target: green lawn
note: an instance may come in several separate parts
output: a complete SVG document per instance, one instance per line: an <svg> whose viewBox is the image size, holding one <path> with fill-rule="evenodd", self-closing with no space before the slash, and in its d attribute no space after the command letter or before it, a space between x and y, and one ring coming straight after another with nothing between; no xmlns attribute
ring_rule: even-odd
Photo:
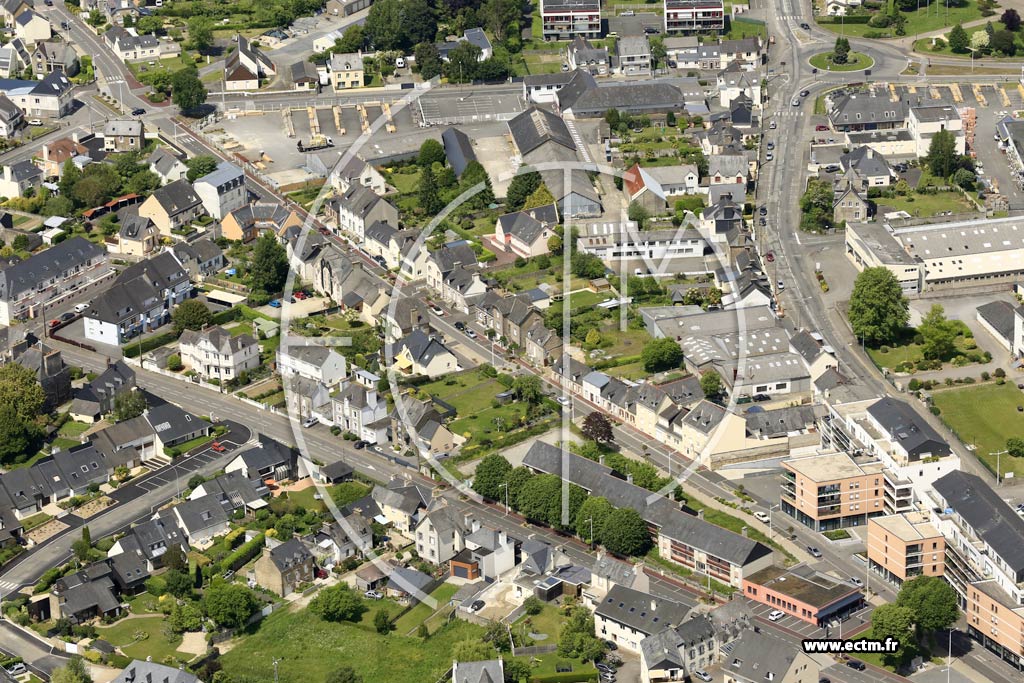
<svg viewBox="0 0 1024 683"><path fill-rule="evenodd" d="M536 615L525 615L515 622L514 627L525 626L528 633L546 634L549 638L542 641L535 641L535 644L552 644L557 643L562 624L565 618L560 609L551 604L545 604L541 612ZM525 622L529 622L528 627Z"/></svg>
<svg viewBox="0 0 1024 683"><path fill-rule="evenodd" d="M608 375L629 380L637 380L646 378L652 374L645 369L641 360L636 362L602 370Z"/></svg>
<svg viewBox="0 0 1024 683"><path fill-rule="evenodd" d="M327 486L326 490L338 506L345 506L367 495L370 491L370 486L361 482L352 481L332 486ZM288 492L288 502L302 507L307 510L323 511L327 508L321 500L313 498L320 493L316 487L309 487L302 490Z"/></svg>
<svg viewBox="0 0 1024 683"><path fill-rule="evenodd" d="M1018 411L1018 406L1024 406L1024 395L1011 381L999 386L995 383L958 388L935 390L933 394L933 402L941 411L940 418L966 444L976 446L975 453L994 473L997 458L988 454L1006 449L1006 439L1020 436L1024 431L1024 412ZM1015 477L1024 476L1024 460L1004 455L999 462L1003 473L1013 472Z"/></svg>
<svg viewBox="0 0 1024 683"><path fill-rule="evenodd" d="M560 73L563 61L562 55L556 53L552 54L535 51L527 51L522 54L528 75Z"/></svg>
<svg viewBox="0 0 1024 683"><path fill-rule="evenodd" d="M604 342L601 347L609 356L632 356L639 355L646 344L651 341L651 337L645 329L638 330L632 329L620 330L616 321L606 321L600 328L600 333Z"/></svg>
<svg viewBox="0 0 1024 683"><path fill-rule="evenodd" d="M724 37L728 39L742 39L750 37L758 37L765 41L768 38L767 29L764 23L755 21L739 19L732 19L729 24L729 30Z"/></svg>
<svg viewBox="0 0 1024 683"><path fill-rule="evenodd" d="M874 348L868 347L867 352L878 367L892 369L903 363L915 363L923 359L923 347L913 342L912 335L908 335L909 340L902 344ZM962 352L968 352L965 346L967 340L963 333L968 330L967 326L962 323L963 327L960 335L957 336L954 342L958 350ZM883 348L889 350L883 352Z"/></svg>
<svg viewBox="0 0 1024 683"><path fill-rule="evenodd" d="M352 666L367 683L398 681L433 683L451 666L452 649L455 643L468 639L478 640L484 631L481 627L458 620L434 633L426 642L394 632L386 636L379 636L365 617L360 624L324 622L305 610L296 612L284 611L272 615L261 622L252 635L246 637L220 659L227 674L240 680L267 681L273 679L273 661L279 658L278 671L280 683L306 683L325 680L328 674L342 665Z"/></svg>
<svg viewBox="0 0 1024 683"><path fill-rule="evenodd" d="M22 524L23 530L27 532L40 526L53 519L54 516L41 512L21 520Z"/></svg>
<svg viewBox="0 0 1024 683"><path fill-rule="evenodd" d="M185 661L192 659L192 655L176 651L176 646L180 641L180 637L176 636L173 645L164 634L165 616L160 616L123 619L112 626L98 628L99 636L121 649L129 657L144 660L150 655L155 662L162 662L169 655Z"/></svg>
<svg viewBox="0 0 1024 683"><path fill-rule="evenodd" d="M923 194L915 192L905 197L899 196L892 198L881 197L875 200L879 206L886 206L898 211L905 211L915 217L931 217L950 210L955 214L975 211L977 209L958 191L948 191L931 194Z"/></svg>
<svg viewBox="0 0 1024 683"><path fill-rule="evenodd" d="M494 379L482 378L476 370L470 370L438 380L422 386L421 390L454 406L457 412L457 418L448 426L454 434L462 436L470 434L466 445L471 445L486 439L492 439L502 433L509 431L506 427L518 426L526 412L526 406L518 403L510 403L494 407L490 404L497 394L505 391L505 387ZM505 421L505 427L498 426L495 422L498 417Z"/></svg>
<svg viewBox="0 0 1024 683"><path fill-rule="evenodd" d="M964 23L983 18L975 0L965 0L960 7L946 6L936 1L929 6L922 6L921 10L902 12L906 20L905 27L908 36L931 32L960 23ZM819 21L819 26L834 33L850 36L862 36L871 32L884 34L888 37L896 37L892 28L877 28L864 24L853 24L840 22L828 23ZM967 29L969 33L973 30Z"/></svg>
<svg viewBox="0 0 1024 683"><path fill-rule="evenodd" d="M395 623L395 633L402 635L416 635L415 630L431 616L436 609L440 609L447 604L458 590L458 586L454 584L444 583L433 591L430 595L437 603L436 608L424 603L420 603L404 614Z"/></svg>
<svg viewBox="0 0 1024 683"><path fill-rule="evenodd" d="M70 420L65 422L58 431L59 436L71 439L76 439L93 426L93 425Z"/></svg>
<svg viewBox="0 0 1024 683"><path fill-rule="evenodd" d="M398 170L402 172L393 172L387 174L387 181L391 184L402 194L410 194L416 191L420 173L419 167L404 167Z"/></svg>
<svg viewBox="0 0 1024 683"><path fill-rule="evenodd" d="M846 63L842 64L837 64L831 61L832 53L828 52L820 53L811 57L809 61L811 65L821 70L826 71L845 72L862 70L869 68L873 65L873 61L869 56L862 53L851 51L848 55L848 59Z"/></svg>

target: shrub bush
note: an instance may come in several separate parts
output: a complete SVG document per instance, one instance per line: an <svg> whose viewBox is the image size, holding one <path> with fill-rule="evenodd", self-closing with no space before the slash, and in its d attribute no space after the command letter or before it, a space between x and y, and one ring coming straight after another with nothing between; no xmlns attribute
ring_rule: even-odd
<svg viewBox="0 0 1024 683"><path fill-rule="evenodd" d="M929 409L932 414L937 416L940 415L941 411L939 407L934 405L929 408Z"/></svg>

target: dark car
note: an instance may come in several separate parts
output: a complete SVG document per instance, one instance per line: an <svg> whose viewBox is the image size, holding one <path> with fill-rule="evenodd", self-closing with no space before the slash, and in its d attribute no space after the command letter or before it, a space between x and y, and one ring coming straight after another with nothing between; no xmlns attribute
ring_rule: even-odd
<svg viewBox="0 0 1024 683"><path fill-rule="evenodd" d="M819 680L819 683L831 683L831 681L829 678L825 677L821 677Z"/></svg>
<svg viewBox="0 0 1024 683"><path fill-rule="evenodd" d="M804 30L810 30L810 25L805 22L800 24L800 28Z"/></svg>
<svg viewBox="0 0 1024 683"><path fill-rule="evenodd" d="M863 671L866 669L866 665L862 661L851 659L846 662L847 666L858 671Z"/></svg>
<svg viewBox="0 0 1024 683"><path fill-rule="evenodd" d="M816 74L818 73L818 69L816 68L812 68L812 74Z"/></svg>
<svg viewBox="0 0 1024 683"><path fill-rule="evenodd" d="M803 97L807 97L810 93L810 91L808 90L803 90L800 92L800 96Z"/></svg>
<svg viewBox="0 0 1024 683"><path fill-rule="evenodd" d="M762 402L771 400L771 396L761 393L763 394L756 394L752 397L754 402Z"/></svg>
<svg viewBox="0 0 1024 683"><path fill-rule="evenodd" d="M608 650L616 651L618 648L617 644L613 641L609 640L605 640L604 642Z"/></svg>
<svg viewBox="0 0 1024 683"><path fill-rule="evenodd" d="M762 216L767 214L768 211L766 206L760 206L759 211Z"/></svg>
<svg viewBox="0 0 1024 683"><path fill-rule="evenodd" d="M140 116L145 114L146 110L143 108L137 108L132 110L131 114L134 116Z"/></svg>
<svg viewBox="0 0 1024 683"><path fill-rule="evenodd" d="M75 314L71 312L66 312L60 316L60 320L64 322L70 321L75 318Z"/></svg>
<svg viewBox="0 0 1024 683"><path fill-rule="evenodd" d="M478 612L482 610L485 605L485 601L481 600L476 600L471 604L470 609L473 612Z"/></svg>
<svg viewBox="0 0 1024 683"><path fill-rule="evenodd" d="M368 444L366 441L362 440L356 440L353 445L355 449L359 450L360 449L364 449Z"/></svg>
<svg viewBox="0 0 1024 683"><path fill-rule="evenodd" d="M62 21L60 25L63 30L70 30L70 26L67 21Z"/></svg>
<svg viewBox="0 0 1024 683"><path fill-rule="evenodd" d="M461 321L456 321L454 325L455 328L460 331L465 331L466 327L465 323Z"/></svg>
<svg viewBox="0 0 1024 683"><path fill-rule="evenodd" d="M762 226L766 226L767 222L765 218L763 217L762 216L759 220L759 225Z"/></svg>

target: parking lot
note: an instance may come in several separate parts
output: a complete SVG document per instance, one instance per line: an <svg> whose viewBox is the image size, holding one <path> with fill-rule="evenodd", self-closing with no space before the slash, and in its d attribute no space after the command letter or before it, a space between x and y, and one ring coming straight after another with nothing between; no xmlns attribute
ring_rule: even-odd
<svg viewBox="0 0 1024 683"><path fill-rule="evenodd" d="M419 119L426 125L448 125L489 121L507 121L526 109L527 103L521 94L475 93L468 87L463 95L454 97L447 93L445 96L429 95L419 98L414 105L418 107Z"/></svg>
<svg viewBox="0 0 1024 683"><path fill-rule="evenodd" d="M869 621L868 617L872 608L869 606L865 606L842 621L839 628L833 632L827 628L821 628L800 619L794 616L786 615L773 623L806 639L838 638L845 634L861 628ZM752 616L768 619L768 615L777 608L750 600L746 600Z"/></svg>

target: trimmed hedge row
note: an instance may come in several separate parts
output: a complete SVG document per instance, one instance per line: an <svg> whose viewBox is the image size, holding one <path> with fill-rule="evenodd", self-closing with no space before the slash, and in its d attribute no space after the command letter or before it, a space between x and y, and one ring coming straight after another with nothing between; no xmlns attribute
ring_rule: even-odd
<svg viewBox="0 0 1024 683"><path fill-rule="evenodd" d="M260 533L251 540L245 543L222 560L220 569L222 572L227 571L236 571L241 567L254 558L261 552L265 544L264 534Z"/></svg>

